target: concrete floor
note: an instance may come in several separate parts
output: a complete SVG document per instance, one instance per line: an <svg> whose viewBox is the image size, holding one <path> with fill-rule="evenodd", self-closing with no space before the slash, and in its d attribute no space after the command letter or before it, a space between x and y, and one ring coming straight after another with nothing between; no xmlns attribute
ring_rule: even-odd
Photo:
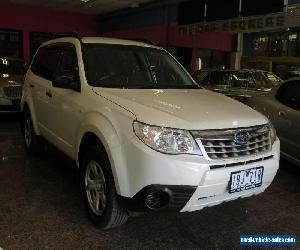
<svg viewBox="0 0 300 250"><path fill-rule="evenodd" d="M50 150L47 156L38 159L29 157L24 152L19 125L15 116L2 116L0 123L0 246L4 249L46 249L51 248L80 249L127 248L131 249L142 248L164 249L175 248L221 249L239 249L239 234L295 234L300 236L300 169L284 161L281 162L280 170L274 182L268 190L261 195L231 202L197 212L184 214L170 213L146 215L130 219L127 224L118 228L104 232L97 229L92 225L87 217L79 195L78 180L78 174L72 162L55 150Z"/></svg>

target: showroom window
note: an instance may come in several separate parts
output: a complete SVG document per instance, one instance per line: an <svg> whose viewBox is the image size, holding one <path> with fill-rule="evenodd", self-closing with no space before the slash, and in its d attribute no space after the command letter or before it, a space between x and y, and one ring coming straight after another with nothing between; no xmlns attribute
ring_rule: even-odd
<svg viewBox="0 0 300 250"><path fill-rule="evenodd" d="M0 29L0 56L3 57L22 58L23 56L23 42L22 31L16 30Z"/></svg>
<svg viewBox="0 0 300 250"><path fill-rule="evenodd" d="M253 56L263 56L286 57L300 57L300 31L297 29L292 29L288 32L272 32L258 33L254 35L252 43L253 51Z"/></svg>
<svg viewBox="0 0 300 250"><path fill-rule="evenodd" d="M53 38L53 34L52 33L40 32L30 32L30 52L31 60L32 60L37 50L41 44Z"/></svg>

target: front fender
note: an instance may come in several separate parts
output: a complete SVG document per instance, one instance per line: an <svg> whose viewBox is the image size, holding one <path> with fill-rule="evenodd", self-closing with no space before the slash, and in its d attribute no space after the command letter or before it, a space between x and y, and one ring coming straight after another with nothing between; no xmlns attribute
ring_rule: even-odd
<svg viewBox="0 0 300 250"><path fill-rule="evenodd" d="M128 175L126 167L124 165L125 160L123 149L123 145L125 140L122 136L117 130L118 130L109 119L105 116L96 112L92 112L83 118L79 126L77 135L78 135L77 139L76 156L76 163L79 167L79 152L82 139L86 133L90 132L97 136L102 143L104 147L109 158L116 187L117 193L121 194L121 188L127 185Z"/></svg>

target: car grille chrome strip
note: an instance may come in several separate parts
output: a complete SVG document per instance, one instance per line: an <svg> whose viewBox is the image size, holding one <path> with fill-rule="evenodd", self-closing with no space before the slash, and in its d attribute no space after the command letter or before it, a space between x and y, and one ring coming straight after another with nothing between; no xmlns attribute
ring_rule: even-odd
<svg viewBox="0 0 300 250"><path fill-rule="evenodd" d="M270 129L268 125L263 125L249 128L245 128L226 130L219 130L197 131L193 131L192 133L195 139L205 150L205 152L210 159L214 160L245 157L262 153L267 152L271 150L271 142ZM242 143L238 143L236 140L239 133L244 133L246 141Z"/></svg>
<svg viewBox="0 0 300 250"><path fill-rule="evenodd" d="M22 92L22 86L6 86L4 87L3 88L3 93L4 93L6 97L11 98L21 98Z"/></svg>
<svg viewBox="0 0 300 250"><path fill-rule="evenodd" d="M272 155L265 157L256 159L254 160L244 161L246 162L240 162L228 164L215 165L211 165L210 168L211 170L216 169L225 168L241 166L253 163L260 162L272 159L273 158L275 157Z"/></svg>

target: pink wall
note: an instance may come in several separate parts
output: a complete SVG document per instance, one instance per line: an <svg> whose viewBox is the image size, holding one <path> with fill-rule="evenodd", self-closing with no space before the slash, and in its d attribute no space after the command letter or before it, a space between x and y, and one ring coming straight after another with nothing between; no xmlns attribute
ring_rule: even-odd
<svg viewBox="0 0 300 250"><path fill-rule="evenodd" d="M232 50L232 38L230 34L222 33L204 33L193 36L180 35L177 24L172 24L170 30L170 45L180 47L201 48L218 50L223 51L228 51L228 52ZM166 38L165 25L158 25L154 26L133 29L117 31L109 32L103 34L108 37L117 37L121 38L140 37L145 38L160 44L164 45Z"/></svg>
<svg viewBox="0 0 300 250"><path fill-rule="evenodd" d="M92 16L76 13L61 11L57 11L43 8L24 5L19 5L2 2L0 1L0 29L17 29L23 31L23 53L25 62L29 62L30 55L29 46L30 48L29 33L30 31L45 32L51 32L55 33L62 32L68 32L77 31L86 36L93 36L97 35L97 25Z"/></svg>

